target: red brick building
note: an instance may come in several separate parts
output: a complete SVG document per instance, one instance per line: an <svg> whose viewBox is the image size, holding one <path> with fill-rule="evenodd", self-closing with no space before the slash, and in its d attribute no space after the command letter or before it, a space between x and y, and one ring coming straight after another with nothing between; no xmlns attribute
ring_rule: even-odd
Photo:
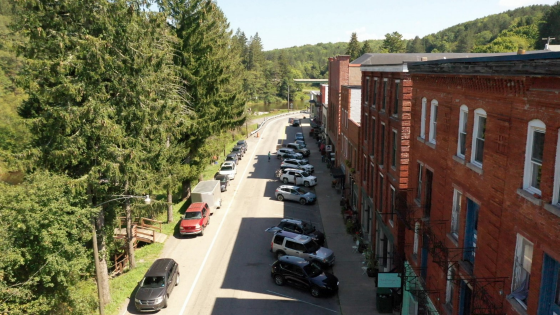
<svg viewBox="0 0 560 315"><path fill-rule="evenodd" d="M403 315L434 311L445 314L560 314L560 53L546 53L464 59L452 59L410 63L408 67L413 83L411 145L410 149L408 206L398 214L408 226L404 248L406 253L405 292L403 299Z"/></svg>

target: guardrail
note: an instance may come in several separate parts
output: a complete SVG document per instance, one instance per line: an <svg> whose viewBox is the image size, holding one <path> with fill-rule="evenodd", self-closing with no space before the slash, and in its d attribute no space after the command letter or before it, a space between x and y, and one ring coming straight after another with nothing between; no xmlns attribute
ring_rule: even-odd
<svg viewBox="0 0 560 315"><path fill-rule="evenodd" d="M265 125L267 121L281 117L286 116L293 115L299 113L301 113L301 111L293 111L295 112L290 112L277 115L269 117L266 117L262 123L258 124L258 125L257 129L248 134L251 136L260 131L261 128Z"/></svg>

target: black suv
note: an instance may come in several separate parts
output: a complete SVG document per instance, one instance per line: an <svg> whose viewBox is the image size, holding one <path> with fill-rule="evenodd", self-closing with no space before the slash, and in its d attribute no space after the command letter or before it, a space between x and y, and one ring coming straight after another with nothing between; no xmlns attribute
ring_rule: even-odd
<svg viewBox="0 0 560 315"><path fill-rule="evenodd" d="M143 279L139 282L139 286L134 299L137 310L144 312L156 311L166 307L168 302L168 298L174 287L178 285L180 276L179 271L179 265L172 259L167 258L156 260L146 273Z"/></svg>
<svg viewBox="0 0 560 315"><path fill-rule="evenodd" d="M266 232L270 232L274 233L280 230L291 232L298 234L303 234L311 237L318 245L323 246L325 241L324 234L320 231L316 230L315 226L307 222L297 219L282 219L280 223L276 226L271 227L265 230Z"/></svg>
<svg viewBox="0 0 560 315"><path fill-rule="evenodd" d="M287 283L299 288L306 290L310 290L312 297L318 297L324 294L332 294L338 291L339 280L334 275L324 272L317 264L298 257L290 256L283 256L271 266L271 275L277 285L281 286Z"/></svg>
<svg viewBox="0 0 560 315"><path fill-rule="evenodd" d="M227 155L225 161L231 161L235 162L236 166L239 162L239 158L240 159L239 155L236 153L231 153Z"/></svg>
<svg viewBox="0 0 560 315"><path fill-rule="evenodd" d="M237 154L240 161L243 156L245 152L243 148L244 147L238 146L234 146L231 152L233 154Z"/></svg>
<svg viewBox="0 0 560 315"><path fill-rule="evenodd" d="M243 147L245 153L247 151L248 147L248 145L246 141L244 140L240 140L237 142L237 146L239 146Z"/></svg>

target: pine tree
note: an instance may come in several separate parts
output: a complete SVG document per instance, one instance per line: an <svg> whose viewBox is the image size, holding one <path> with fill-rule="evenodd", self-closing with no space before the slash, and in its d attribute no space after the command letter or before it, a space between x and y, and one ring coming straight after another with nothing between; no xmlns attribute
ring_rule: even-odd
<svg viewBox="0 0 560 315"><path fill-rule="evenodd" d="M357 36L356 32L352 33L351 38L349 42L347 47L346 54L349 55L351 60L354 60L360 56L360 45Z"/></svg>
<svg viewBox="0 0 560 315"><path fill-rule="evenodd" d="M425 48L422 41L419 37L420 36L415 36L415 38L411 41L408 42L406 50L407 53L426 53Z"/></svg>
<svg viewBox="0 0 560 315"><path fill-rule="evenodd" d="M367 53L371 53L372 51L371 47L370 46L368 41L366 40L363 45L360 51L360 53L359 55L361 56Z"/></svg>
<svg viewBox="0 0 560 315"><path fill-rule="evenodd" d="M404 53L406 50L406 46L404 40L402 39L402 35L397 32L390 33L392 34L387 33L383 42L382 48L384 52L389 53Z"/></svg>

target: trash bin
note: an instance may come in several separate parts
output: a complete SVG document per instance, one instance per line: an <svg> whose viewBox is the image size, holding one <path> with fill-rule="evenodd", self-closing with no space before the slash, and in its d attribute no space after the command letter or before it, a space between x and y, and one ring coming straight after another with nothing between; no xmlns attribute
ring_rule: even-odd
<svg viewBox="0 0 560 315"><path fill-rule="evenodd" d="M393 298L392 295L392 291L388 288L377 288L376 301L377 311L380 313L392 313L393 306L392 303Z"/></svg>

